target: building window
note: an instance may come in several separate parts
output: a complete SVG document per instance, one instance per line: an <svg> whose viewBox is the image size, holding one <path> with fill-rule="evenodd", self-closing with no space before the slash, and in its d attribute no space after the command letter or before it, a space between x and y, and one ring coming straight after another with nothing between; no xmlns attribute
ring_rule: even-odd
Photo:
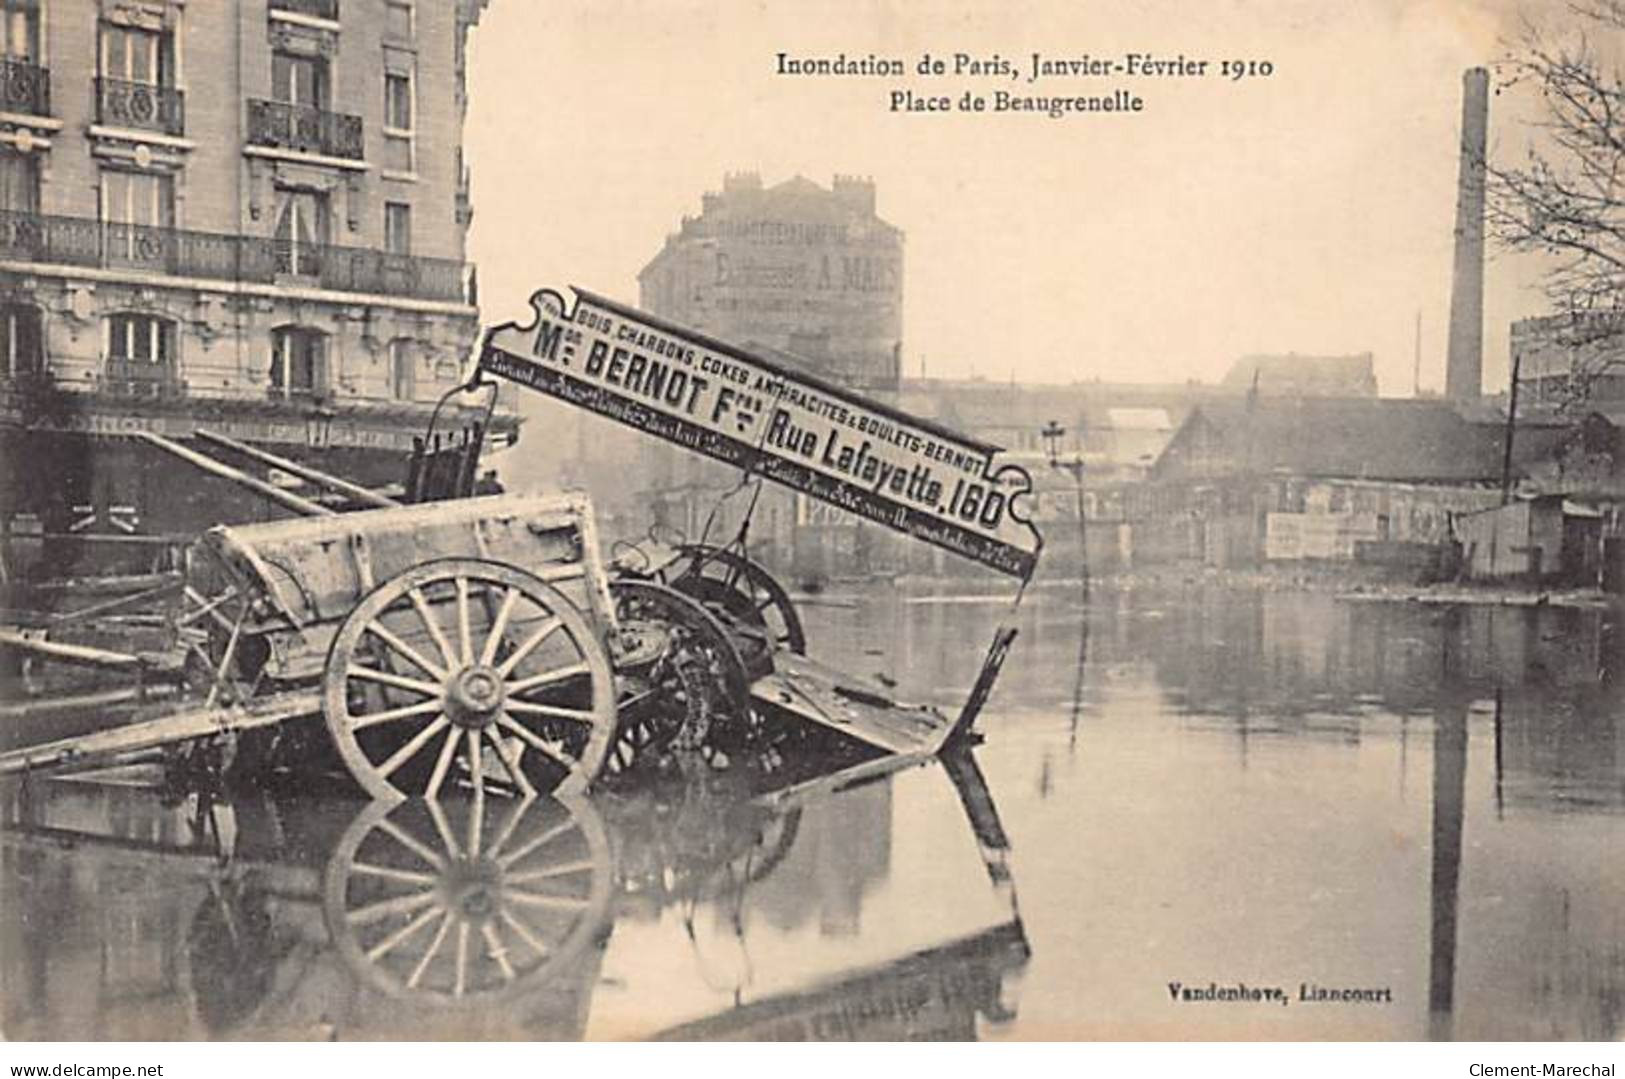
<svg viewBox="0 0 1625 1079"><path fill-rule="evenodd" d="M411 251L411 207L406 203L385 202L384 227L385 249L387 253L395 255L409 255Z"/></svg>
<svg viewBox="0 0 1625 1079"><path fill-rule="evenodd" d="M408 0L386 0L384 32L386 37L409 40L413 37L413 4Z"/></svg>
<svg viewBox="0 0 1625 1079"><path fill-rule="evenodd" d="M279 273L307 276L320 276L322 269L322 258L328 235L330 217L325 193L306 191L288 191L283 194L282 206L277 221L275 237L276 266Z"/></svg>
<svg viewBox="0 0 1625 1079"><path fill-rule="evenodd" d="M37 213L39 204L39 174L37 157L32 154L24 154L6 149L0 149L0 210L23 213Z"/></svg>
<svg viewBox="0 0 1625 1079"><path fill-rule="evenodd" d="M172 178L166 174L104 169L102 173L101 209L105 235L104 250L110 259L137 264L163 263L171 244L174 223Z"/></svg>
<svg viewBox="0 0 1625 1079"><path fill-rule="evenodd" d="M119 170L104 170L102 174L102 220L112 223L159 228L173 227L173 185L170 175Z"/></svg>
<svg viewBox="0 0 1625 1079"><path fill-rule="evenodd" d="M412 344L409 340L402 339L393 341L389 345L390 381L391 396L397 400L408 401L414 400L416 396L415 361Z"/></svg>
<svg viewBox="0 0 1625 1079"><path fill-rule="evenodd" d="M5 59L34 65L40 62L39 9L39 0L0 0L0 19L4 20L0 27L0 53Z"/></svg>
<svg viewBox="0 0 1625 1079"><path fill-rule="evenodd" d="M278 51L272 57L272 90L275 101L318 109L326 109L329 96L329 74L327 62L322 57L306 56Z"/></svg>
<svg viewBox="0 0 1625 1079"><path fill-rule="evenodd" d="M104 24L101 28L101 74L106 77L157 86L173 86L175 82L172 37L167 34L138 28Z"/></svg>
<svg viewBox="0 0 1625 1079"><path fill-rule="evenodd" d="M169 382L177 371L176 326L173 321L150 314L129 313L109 316L105 321L108 376L117 383L148 385Z"/></svg>
<svg viewBox="0 0 1625 1079"><path fill-rule="evenodd" d="M385 155L383 165L386 170L409 173L414 169L414 85L410 73L386 72L384 76L384 137Z"/></svg>
<svg viewBox="0 0 1625 1079"><path fill-rule="evenodd" d="M0 306L0 377L14 378L37 373L44 370L42 325L39 309L28 305L12 304Z"/></svg>
<svg viewBox="0 0 1625 1079"><path fill-rule="evenodd" d="M326 336L318 330L289 326L274 330L272 336L272 358L270 372L270 388L273 396L291 398L325 396L327 383Z"/></svg>

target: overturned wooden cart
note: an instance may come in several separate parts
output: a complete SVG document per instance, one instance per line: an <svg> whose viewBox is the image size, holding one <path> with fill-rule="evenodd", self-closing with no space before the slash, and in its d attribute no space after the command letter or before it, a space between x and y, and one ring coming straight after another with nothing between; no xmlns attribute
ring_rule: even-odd
<svg viewBox="0 0 1625 1079"><path fill-rule="evenodd" d="M253 447L202 431L201 440L363 507L342 513L154 434L140 437L203 469L235 479L299 515L293 520L212 528L189 555L185 578L174 591L168 646L157 656L102 653L0 632L0 646L40 657L176 677L186 689L179 702L109 729L0 753L0 774L202 742L246 751L266 768L299 771L327 751L373 796L436 795L450 783L484 790L488 782L523 792L583 788L604 772L622 772L671 746L726 755L752 746L775 718L834 733L876 759L931 755L970 730L1016 633L1008 619L997 628L969 699L956 716L896 702L887 689L808 659L806 635L788 594L747 552L748 514L732 542L637 550L635 561L604 564L590 500L584 493L466 498L411 506ZM1043 540L1025 513L1032 478L993 447L758 356L577 289L574 312L550 290L534 295L532 322L497 326L487 334L471 389L491 386L487 374L507 379L742 469L741 486L768 480L1021 580L1012 612L1035 568Z"/></svg>
<svg viewBox="0 0 1625 1079"><path fill-rule="evenodd" d="M762 567L736 551L694 544L640 555L635 566L607 566L601 561L591 502L583 492L532 496L494 496L213 528L189 552L187 574L169 609L170 648L148 662L148 673L173 673L182 691L113 728L27 746L0 755L0 773L105 762L177 747L200 752L228 743L235 755L269 769L325 771L336 760L373 797L434 796L457 787L500 786L518 792L583 789L603 772L620 773L675 744L710 753L747 751L771 715L834 729L878 755L933 754L971 722L973 710L952 720L933 709L895 703L883 688L826 668L805 656L806 634L787 593ZM78 662L130 670L144 658L81 648ZM47 659L71 645L34 644Z"/></svg>

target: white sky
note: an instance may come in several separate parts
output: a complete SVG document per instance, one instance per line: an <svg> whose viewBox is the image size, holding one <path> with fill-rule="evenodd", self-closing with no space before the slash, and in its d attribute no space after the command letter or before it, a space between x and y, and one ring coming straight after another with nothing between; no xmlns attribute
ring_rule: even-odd
<svg viewBox="0 0 1625 1079"><path fill-rule="evenodd" d="M1415 313L1423 313L1422 386L1441 386L1452 251L1462 70L1501 56L1522 12L1508 0L1365 0L1359 3L1124 0L1040 4L677 2L614 0L495 0L472 37L467 141L476 213L471 239L487 322L520 316L533 288L577 284L636 303L636 273L727 171L755 169L769 186L798 173L827 186L834 172L873 176L881 216L905 231L904 370L999 379L1216 380L1245 352L1374 352L1384 394L1410 393ZM1031 85L991 79L915 77L913 63L924 52L1002 53L1025 71L1031 54L1117 56L1130 51L1272 60L1273 77L1243 82L1107 78ZM886 112L889 90L1105 93L1119 86L1142 94L1145 112L1053 120L1032 114L915 116ZM1509 321L1546 311L1532 267L1502 257L1489 262L1486 287L1486 388L1504 385ZM909 65L907 78L796 78L773 74L776 52L898 56ZM1492 153L1521 153L1529 136L1511 117L1518 104L1504 95L1491 100ZM1550 21L1557 6L1542 3L1533 14Z"/></svg>

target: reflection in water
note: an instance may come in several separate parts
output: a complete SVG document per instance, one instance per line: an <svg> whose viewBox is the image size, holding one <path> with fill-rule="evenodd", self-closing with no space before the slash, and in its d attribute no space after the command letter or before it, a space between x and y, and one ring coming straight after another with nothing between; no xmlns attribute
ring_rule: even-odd
<svg viewBox="0 0 1625 1079"><path fill-rule="evenodd" d="M1439 1039L1448 1038L1454 1002L1455 964L1467 746L1467 718L1468 696L1456 659L1460 636L1460 610L1452 608L1443 627L1443 660L1434 735L1432 792L1431 931L1430 939L1429 994L1430 1035Z"/></svg>
<svg viewBox="0 0 1625 1079"><path fill-rule="evenodd" d="M666 1036L973 1037L979 1020L1008 1021L1005 974L1023 965L1027 952L1002 858L985 837L1000 834L985 787L945 799L936 788L981 783L972 763L938 765L810 799L758 797L742 771L654 777L648 789L581 800L501 799L359 804L246 796L235 803L163 805L146 790L92 783L45 783L12 792L5 851L5 1031L13 1038L112 1037L336 1038ZM891 859L893 784L912 791L911 802L966 807L934 828L955 886L995 895L936 926L893 938L889 923L941 882L898 880ZM809 933L843 942L838 955L800 955L785 946ZM982 856L946 858L956 846ZM836 978L846 988L808 990Z"/></svg>
<svg viewBox="0 0 1625 1079"><path fill-rule="evenodd" d="M1087 623L1072 593L1030 599L976 752L843 789L808 793L797 747L777 771L676 769L576 804L491 802L477 818L466 801L375 810L341 801L246 796L228 805L161 805L151 791L104 782L50 782L11 791L0 858L0 1020L8 1037L894 1038L911 1037L1619 1038L1625 1027L1625 889L1616 858L1625 836L1625 733L1618 612L1340 603L1328 596L1210 590L1096 590ZM831 662L867 674L883 662L899 693L957 707L976 672L953 642L979 642L1005 598L895 592L809 609L810 635ZM1169 1003L1167 982L1391 987L1392 1005L1222 1009Z"/></svg>

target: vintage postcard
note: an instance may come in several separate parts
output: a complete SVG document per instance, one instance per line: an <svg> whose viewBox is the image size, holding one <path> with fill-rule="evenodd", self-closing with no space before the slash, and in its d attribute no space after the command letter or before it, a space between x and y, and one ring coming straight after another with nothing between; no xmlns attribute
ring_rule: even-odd
<svg viewBox="0 0 1625 1079"><path fill-rule="evenodd" d="M7 1041L1618 1041L1622 1027L1625 798L1625 12L1620 0L1032 0L771 0L0 0L0 1032Z"/></svg>

